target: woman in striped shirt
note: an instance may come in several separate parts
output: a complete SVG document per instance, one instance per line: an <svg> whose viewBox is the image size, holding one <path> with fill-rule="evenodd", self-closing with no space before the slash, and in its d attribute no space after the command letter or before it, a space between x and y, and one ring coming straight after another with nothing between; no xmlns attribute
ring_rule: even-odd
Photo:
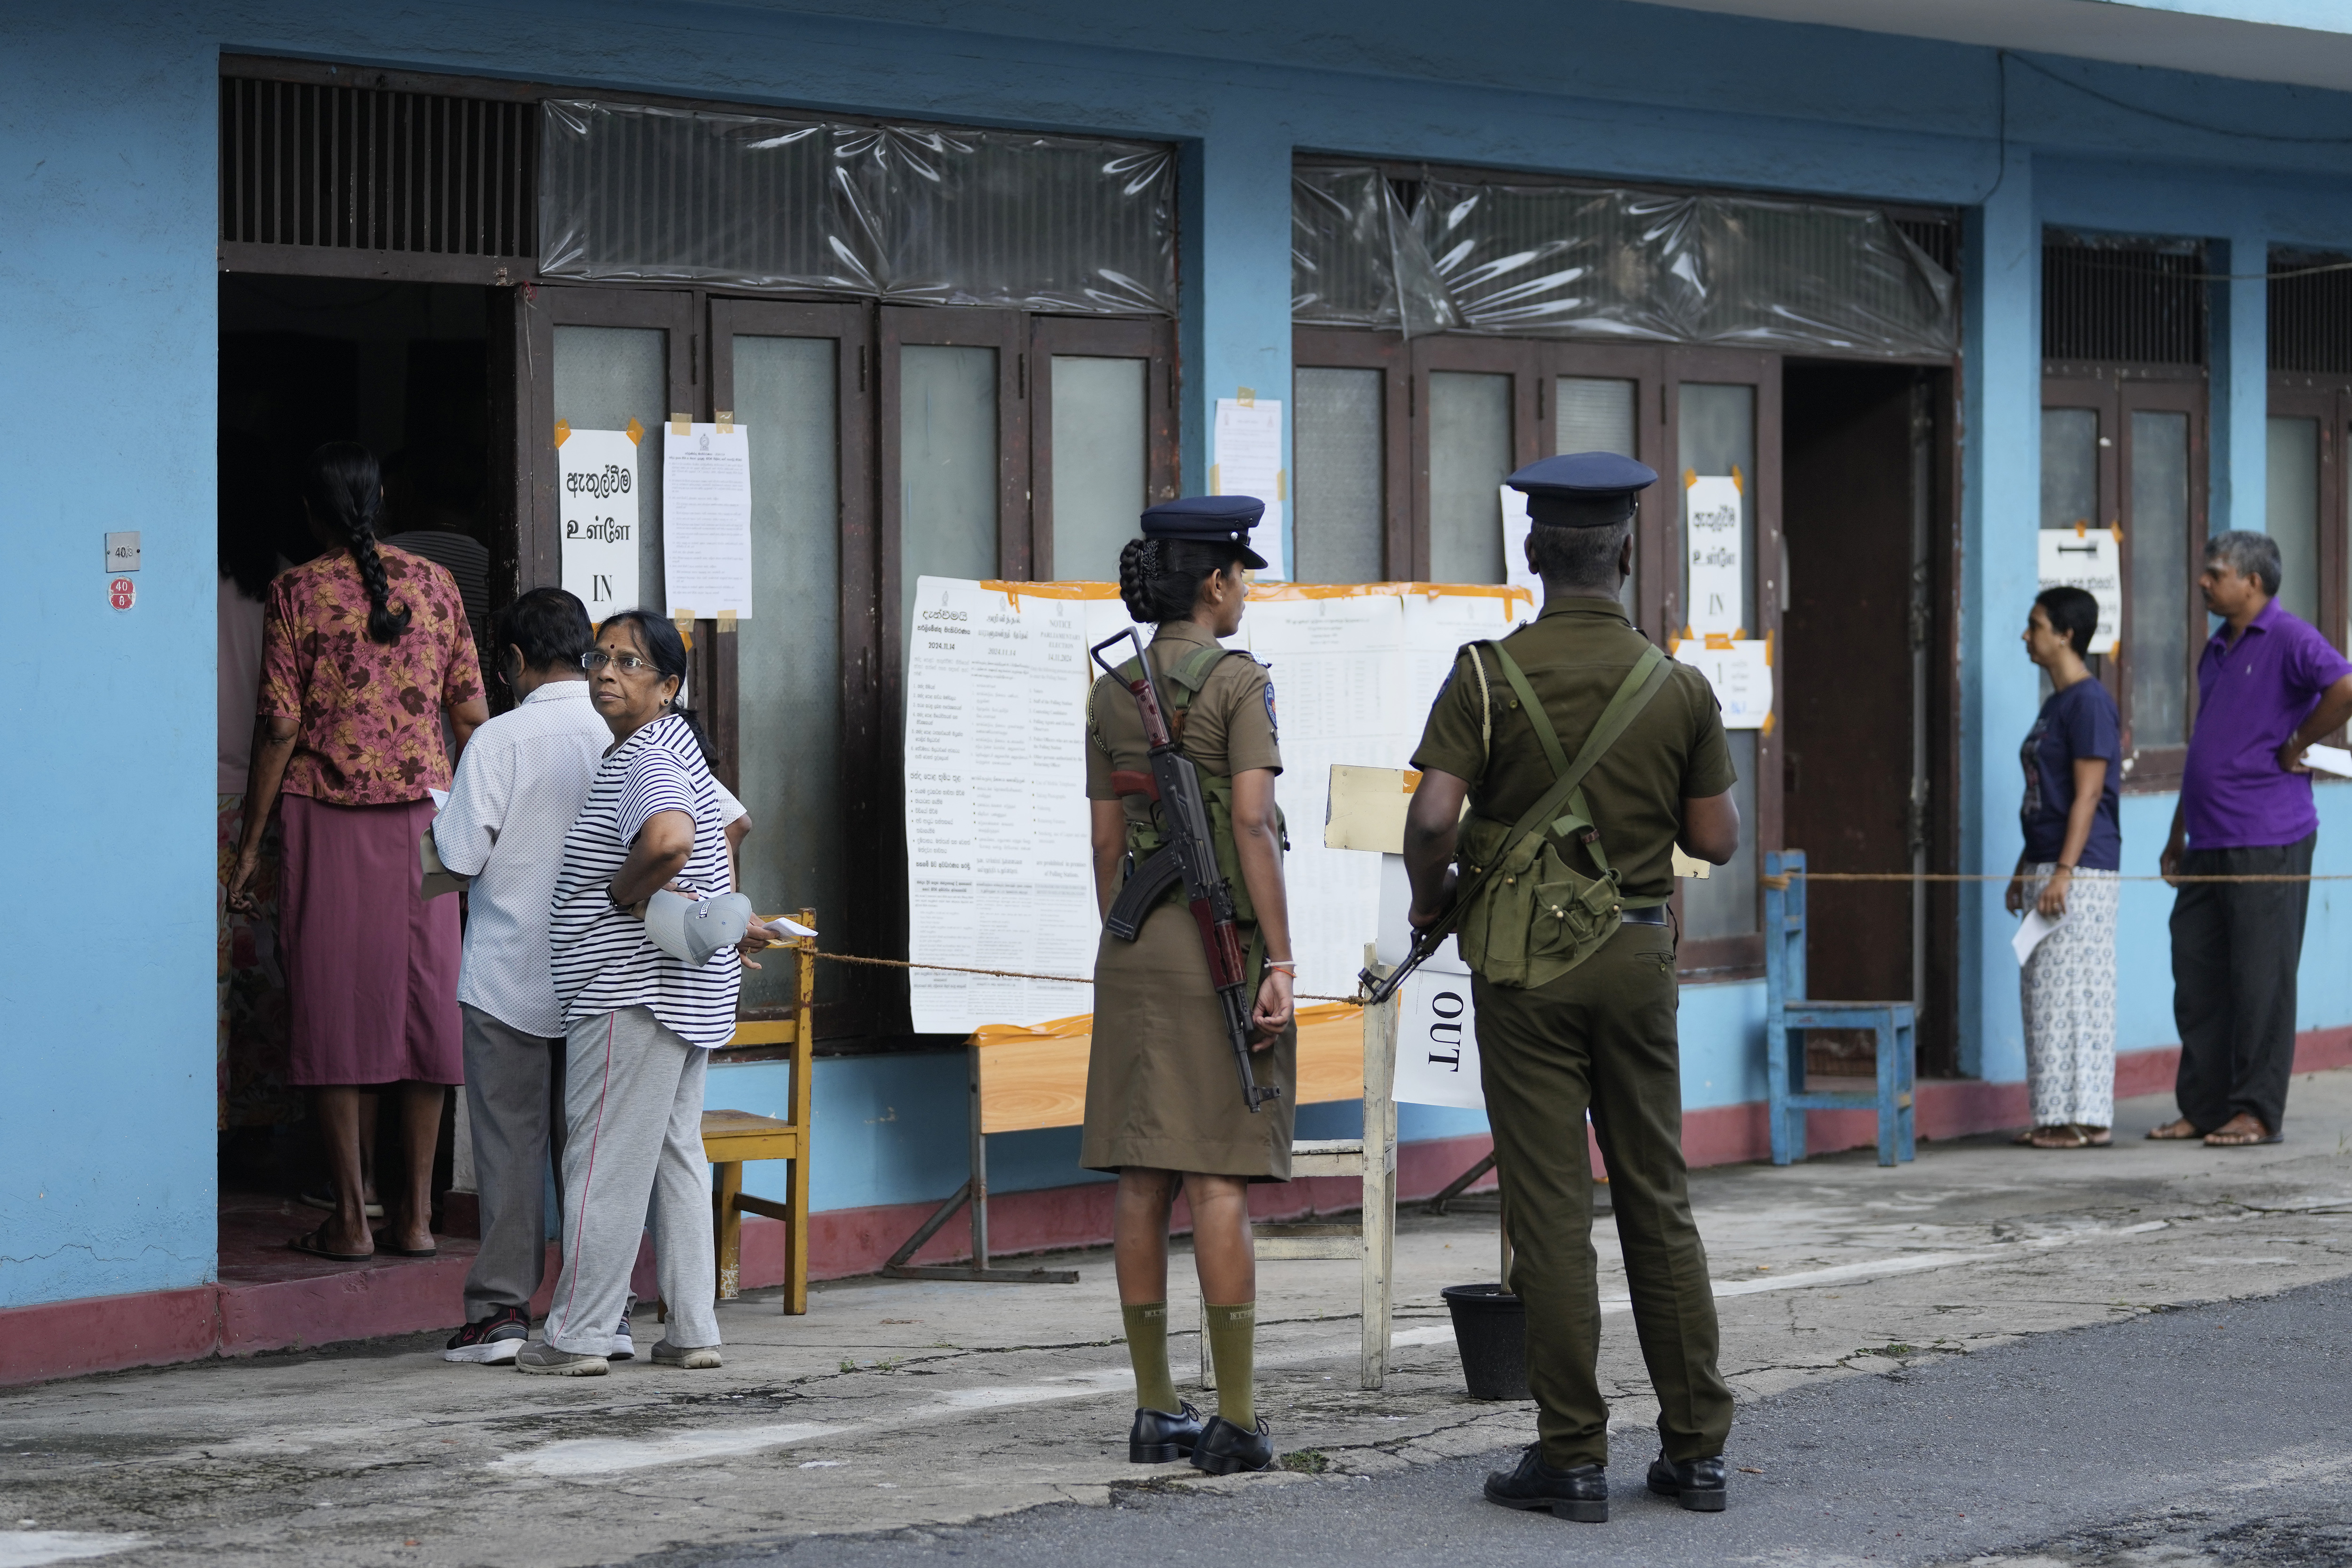
<svg viewBox="0 0 2352 1568"><path fill-rule="evenodd" d="M665 886L691 898L732 892L721 790L709 771L700 729L680 700L687 654L677 628L654 612L635 609L607 619L583 661L593 703L614 735L567 837L550 911L551 973L568 1032L562 1266L539 1343L516 1358L523 1373L602 1375L614 1329L623 1310L649 1199L662 1298L670 1311L666 1337L651 1352L657 1365L719 1367L715 1267L700 1130L708 1049L730 1038L740 977L740 952L724 949L696 967L656 947L643 921L646 900ZM740 951L765 944L751 935Z"/></svg>

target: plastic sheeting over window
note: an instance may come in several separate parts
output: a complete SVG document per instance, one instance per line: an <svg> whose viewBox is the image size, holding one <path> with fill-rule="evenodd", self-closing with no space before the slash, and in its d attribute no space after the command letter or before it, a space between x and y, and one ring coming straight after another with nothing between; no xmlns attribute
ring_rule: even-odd
<svg viewBox="0 0 2352 1568"><path fill-rule="evenodd" d="M1091 314L1173 314L1175 304L1173 152L1165 146L1003 132L868 125L577 100L547 100L542 109L540 226L542 276L604 281L685 281L856 294L897 302L992 306Z"/></svg>
<svg viewBox="0 0 2352 1568"><path fill-rule="evenodd" d="M1407 337L1451 327L1486 332L1938 357L1958 352L1957 299L1953 278L1877 209L1749 197L1428 180L1409 217L1379 170L1334 166L1300 168L1294 179L1294 320L1403 330Z"/></svg>

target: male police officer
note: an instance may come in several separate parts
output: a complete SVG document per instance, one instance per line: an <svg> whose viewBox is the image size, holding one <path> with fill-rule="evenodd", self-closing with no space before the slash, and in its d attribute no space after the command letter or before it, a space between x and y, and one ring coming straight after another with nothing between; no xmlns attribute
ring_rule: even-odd
<svg viewBox="0 0 2352 1568"><path fill-rule="evenodd" d="M1538 620L1500 641L1465 647L1434 705L1412 764L1421 771L1404 844L1417 927L1441 918L1459 890L1471 894L1459 933L1471 969L1484 1088L1516 1262L1508 1284L1527 1303L1528 1369L1541 1435L1513 1474L1489 1476L1488 1500L1583 1521L1606 1521L1607 1408L1595 1377L1600 1319L1591 1238L1591 1182L1584 1127L1588 1110L1606 1163L1641 1346L1661 1408L1662 1455L1647 1475L1650 1488L1699 1511L1725 1507L1724 1449L1733 1402L1717 1366L1718 1331L1703 1247L1689 1208L1682 1152L1674 937L1664 904L1673 890L1671 845L1719 865L1739 844L1733 769L1715 697L1698 670L1659 658L1616 599L1632 568L1636 497L1658 478L1647 466L1608 453L1549 458L1510 476L1530 500L1527 557L1547 589ZM1555 783L1583 769L1580 787L1562 794Z"/></svg>

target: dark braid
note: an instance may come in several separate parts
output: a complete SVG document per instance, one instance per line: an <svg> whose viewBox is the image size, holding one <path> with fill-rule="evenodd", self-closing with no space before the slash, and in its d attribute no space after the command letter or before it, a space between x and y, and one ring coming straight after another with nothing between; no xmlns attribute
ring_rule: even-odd
<svg viewBox="0 0 2352 1568"><path fill-rule="evenodd" d="M305 474L304 496L313 518L350 550L371 605L368 625L370 637L383 645L396 642L412 623L408 606L391 607L389 584L377 547L375 527L383 499L378 460L364 447L353 442L329 442L312 453Z"/></svg>
<svg viewBox="0 0 2352 1568"><path fill-rule="evenodd" d="M1123 547L1119 563L1120 596L1132 618L1141 624L1191 619L1205 579L1224 571L1240 559L1240 546L1232 543L1183 540L1135 539Z"/></svg>

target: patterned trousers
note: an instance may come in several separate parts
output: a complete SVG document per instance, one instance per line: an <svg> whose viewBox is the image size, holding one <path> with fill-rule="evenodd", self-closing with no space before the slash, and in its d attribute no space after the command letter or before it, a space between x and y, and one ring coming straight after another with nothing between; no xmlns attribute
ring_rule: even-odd
<svg viewBox="0 0 2352 1568"><path fill-rule="evenodd" d="M2063 920L2035 949L2024 967L2021 981L2032 1120L2036 1127L2072 1124L2096 1127L2112 1126L2116 1043L2116 931L2120 886L2118 872L2080 868L2074 873ZM2025 883L2029 908L2055 869L2053 862L2032 866Z"/></svg>

